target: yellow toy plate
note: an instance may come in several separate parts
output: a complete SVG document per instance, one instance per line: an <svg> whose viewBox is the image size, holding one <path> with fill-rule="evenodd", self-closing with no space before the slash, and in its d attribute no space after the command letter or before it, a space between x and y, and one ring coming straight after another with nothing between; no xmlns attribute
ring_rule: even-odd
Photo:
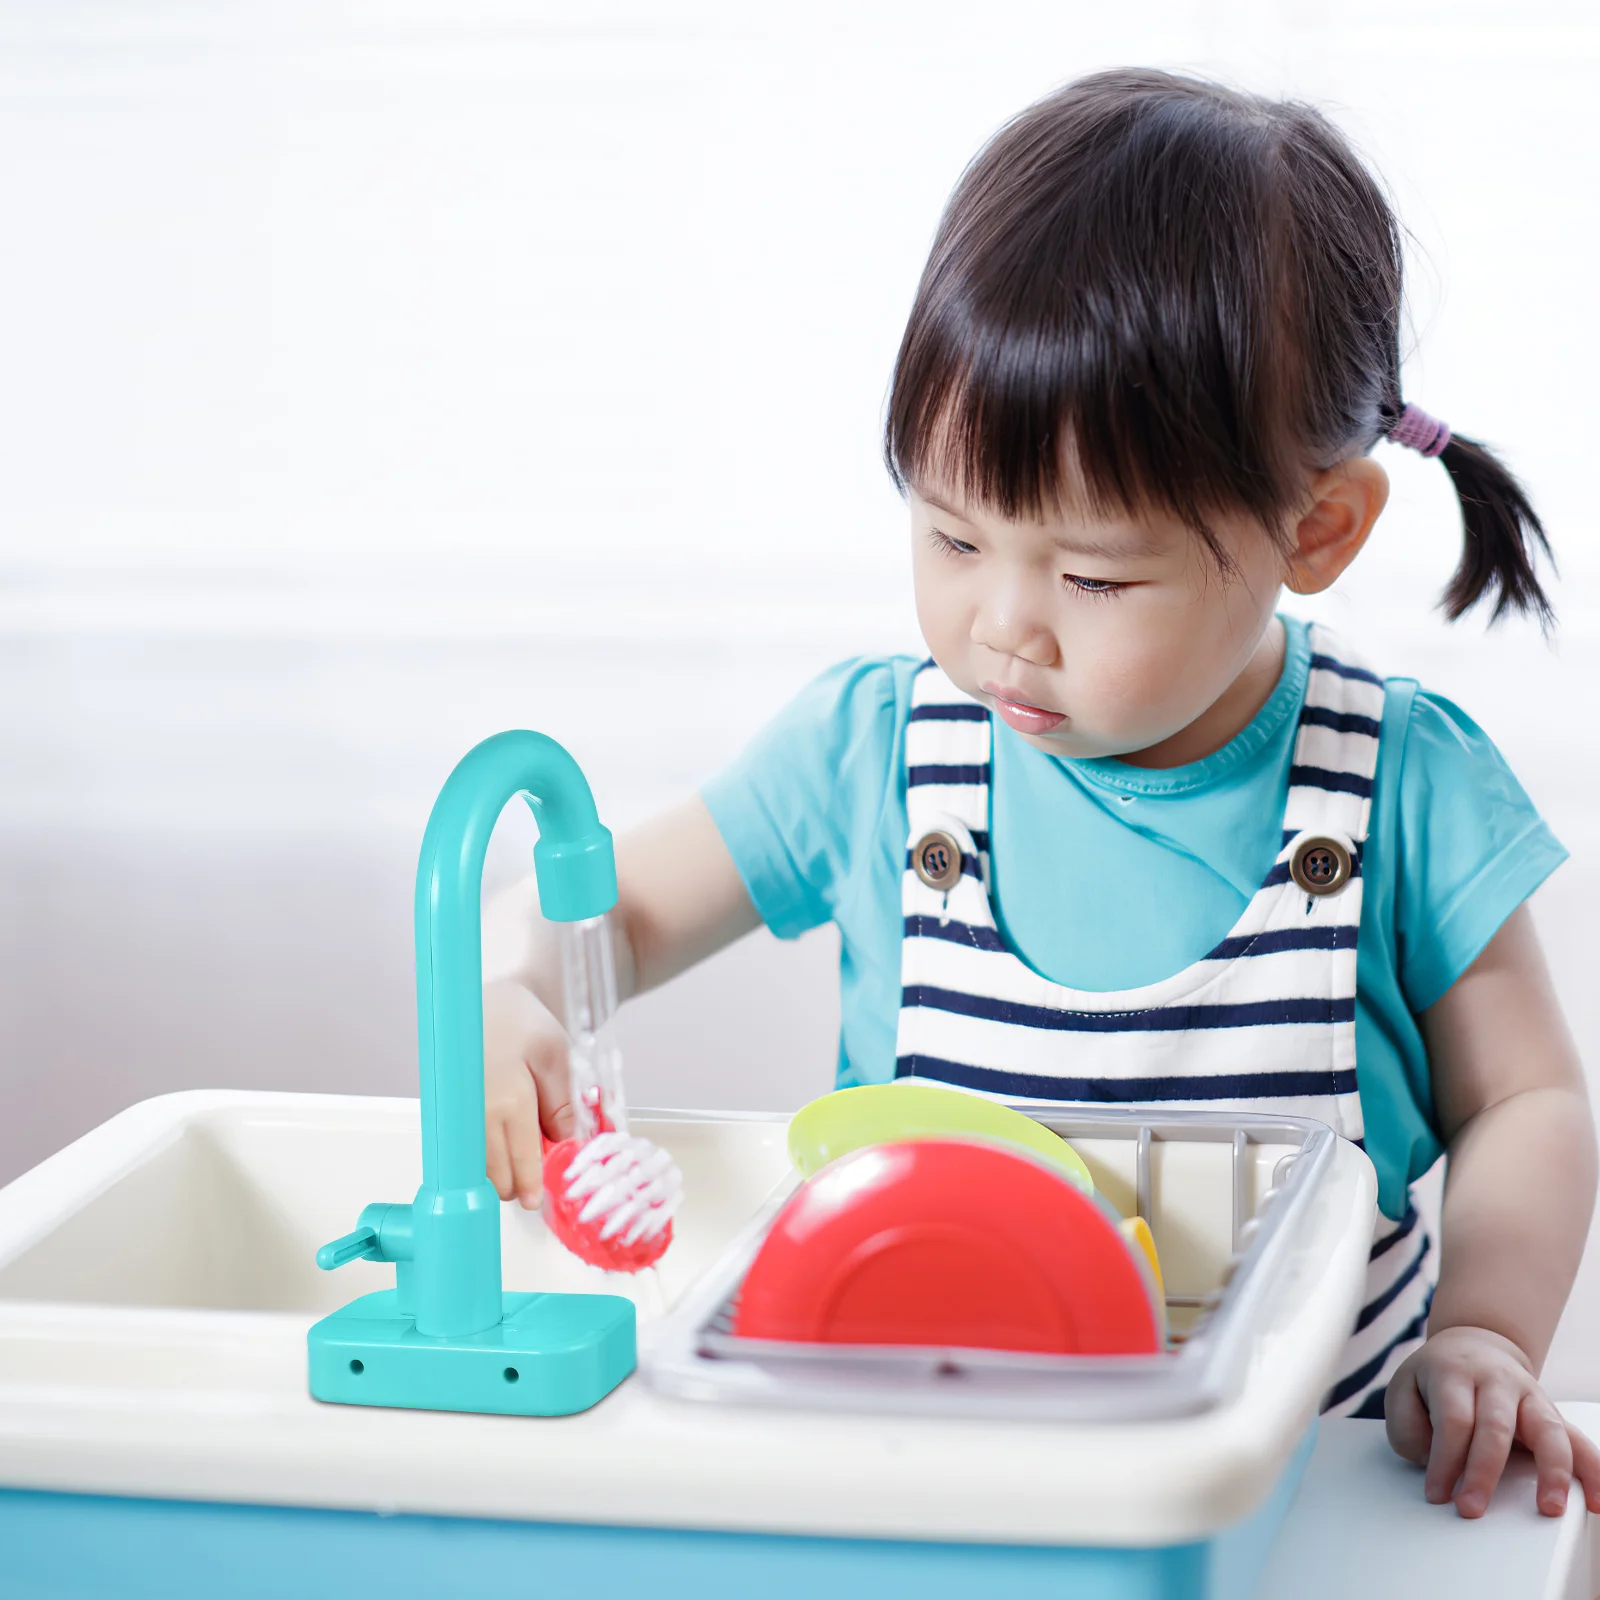
<svg viewBox="0 0 1600 1600"><path fill-rule="evenodd" d="M962 1091L923 1084L901 1082L848 1088L828 1094L803 1107L789 1122L788 1149L797 1168L808 1177L836 1158L865 1146L922 1138L945 1138L967 1134L1008 1143L1033 1153L1058 1170L1086 1194L1095 1188L1087 1167L1069 1144L1040 1123L1003 1105Z"/></svg>
<svg viewBox="0 0 1600 1600"><path fill-rule="evenodd" d="M1164 1297L1164 1282L1152 1233L1142 1216L1122 1221L1120 1226L1124 1238L1131 1248L1136 1247L1147 1261L1153 1275L1158 1296Z"/></svg>

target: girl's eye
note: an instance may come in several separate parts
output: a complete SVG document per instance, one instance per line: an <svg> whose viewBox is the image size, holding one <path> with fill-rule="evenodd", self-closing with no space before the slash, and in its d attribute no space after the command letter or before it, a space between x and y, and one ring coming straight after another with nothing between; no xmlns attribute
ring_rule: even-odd
<svg viewBox="0 0 1600 1600"><path fill-rule="evenodd" d="M1121 583L1066 574L1064 580L1085 594L1098 596L1115 594L1126 586Z"/></svg>
<svg viewBox="0 0 1600 1600"><path fill-rule="evenodd" d="M954 539L935 528L929 530L930 539L937 550L946 555L968 555L976 553L976 547Z"/></svg>

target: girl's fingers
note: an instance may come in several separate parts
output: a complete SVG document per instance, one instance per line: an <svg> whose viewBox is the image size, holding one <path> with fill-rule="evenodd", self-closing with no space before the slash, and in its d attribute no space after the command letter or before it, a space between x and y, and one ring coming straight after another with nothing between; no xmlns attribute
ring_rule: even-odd
<svg viewBox="0 0 1600 1600"><path fill-rule="evenodd" d="M1421 1467L1427 1462L1433 1439L1433 1426L1417 1386L1413 1366L1403 1365L1388 1384L1385 1399L1385 1418L1387 1435L1392 1449L1403 1459Z"/></svg>
<svg viewBox="0 0 1600 1600"><path fill-rule="evenodd" d="M1523 1397L1518 1416L1518 1437L1533 1455L1536 1469L1536 1493L1538 1510L1544 1515L1558 1516L1564 1513L1571 1481L1574 1456L1566 1425L1554 1406L1540 1390L1535 1387Z"/></svg>
<svg viewBox="0 0 1600 1600"><path fill-rule="evenodd" d="M509 1153L513 1193L525 1209L536 1209L542 1202L542 1172L543 1160L539 1109L535 1089L517 1108L517 1113L505 1122L505 1142Z"/></svg>
<svg viewBox="0 0 1600 1600"><path fill-rule="evenodd" d="M1600 1449L1583 1431L1563 1422L1563 1427L1571 1454L1573 1475L1577 1477L1583 1488L1588 1509L1591 1514L1600 1514Z"/></svg>
<svg viewBox="0 0 1600 1600"><path fill-rule="evenodd" d="M1482 1515L1503 1472L1517 1434L1519 1392L1501 1383L1490 1382L1477 1386L1474 1396L1474 1416L1470 1443L1455 1495L1456 1510L1462 1517L1475 1518Z"/></svg>
<svg viewBox="0 0 1600 1600"><path fill-rule="evenodd" d="M1424 1482L1425 1495L1430 1503L1443 1504L1450 1500L1464 1468L1473 1433L1475 1414L1475 1387L1470 1379L1455 1373L1435 1374L1424 1397L1433 1429L1433 1435Z"/></svg>
<svg viewBox="0 0 1600 1600"><path fill-rule="evenodd" d="M535 1041L527 1053L527 1066L537 1087L538 1125L554 1140L564 1139L572 1133L574 1119L571 1104L571 1080L565 1036L559 1038L543 1037Z"/></svg>
<svg viewBox="0 0 1600 1600"><path fill-rule="evenodd" d="M488 1177L501 1201L510 1200L515 1193L504 1122L492 1113L486 1123L486 1168Z"/></svg>

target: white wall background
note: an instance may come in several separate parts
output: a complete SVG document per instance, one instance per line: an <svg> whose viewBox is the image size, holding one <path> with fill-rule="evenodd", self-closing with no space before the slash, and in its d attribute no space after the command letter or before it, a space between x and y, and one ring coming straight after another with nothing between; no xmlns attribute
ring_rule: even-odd
<svg viewBox="0 0 1600 1600"><path fill-rule="evenodd" d="M1498 739L1574 854L1537 905L1565 1000L1590 1062L1600 1062L1590 906L1600 888L1600 761L1588 732L1600 674L1600 536L1593 496L1598 24L1581 0L1311 6L1286 0L1019 0L777 4L628 0L323 0L0 0L0 1182L133 1099L188 1084L411 1090L409 899L415 847L438 781L471 741L507 725L540 726L578 752L614 827L690 790L816 669L848 652L913 646L900 507L877 461L879 414L901 325L941 203L964 162L1002 119L1067 76L1128 61L1194 68L1327 105L1386 175L1414 235L1412 397L1504 450L1536 491L1563 561L1560 634L1444 626L1429 608L1455 557L1456 513L1441 469L1391 451L1393 509L1344 591L1318 607L1380 662L1458 698ZM636 1007L628 1028L636 1099L789 1106L828 1085L836 1019L827 936L784 949L762 934ZM1548 1372L1558 1392L1600 1398L1600 1259L1591 1253ZM507 814L493 875L517 872L532 828Z"/></svg>

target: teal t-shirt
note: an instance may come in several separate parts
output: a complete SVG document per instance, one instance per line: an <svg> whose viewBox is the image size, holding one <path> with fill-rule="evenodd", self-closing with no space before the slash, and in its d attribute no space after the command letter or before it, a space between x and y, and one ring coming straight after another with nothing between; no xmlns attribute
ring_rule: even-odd
<svg viewBox="0 0 1600 1600"><path fill-rule="evenodd" d="M1154 983L1194 963L1228 933L1278 853L1296 725L1311 659L1306 624L1286 616L1286 657L1278 687L1251 723L1222 749L1193 764L1162 770L1049 756L993 718L991 900L1003 935L1025 961L1056 983L1093 991ZM1417 1020L1464 972L1504 921L1567 856L1488 737L1457 707L1406 679L1389 679L1364 870L1356 1016L1358 1078L1369 1153L1379 1174L1380 1206L1392 1218L1403 1214L1406 1186L1439 1158L1427 1059ZM840 1086L892 1079L900 995L901 887L908 825L903 745L916 658L853 659L829 670L800 693L702 793L762 920L782 938L833 920L841 934Z"/></svg>

